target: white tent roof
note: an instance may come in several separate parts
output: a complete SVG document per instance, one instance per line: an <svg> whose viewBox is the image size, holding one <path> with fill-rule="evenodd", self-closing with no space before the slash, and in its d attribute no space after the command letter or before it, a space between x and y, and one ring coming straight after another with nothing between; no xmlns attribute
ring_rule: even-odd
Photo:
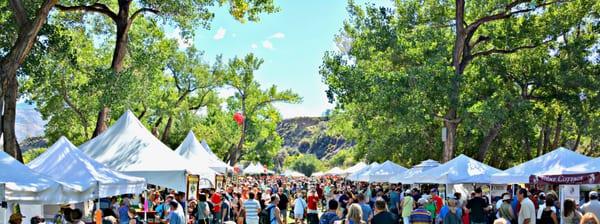
<svg viewBox="0 0 600 224"><path fill-rule="evenodd" d="M345 173L344 170L338 167L335 167L325 172L324 173L324 174L329 175L343 175Z"/></svg>
<svg viewBox="0 0 600 224"><path fill-rule="evenodd" d="M566 169L592 160L593 158L585 156L581 154L565 148L562 147L514 167L501 172L492 176L491 184L509 184L528 183L530 175L538 175L544 173L559 173Z"/></svg>
<svg viewBox="0 0 600 224"><path fill-rule="evenodd" d="M226 173L229 169L229 171L233 170L230 166L219 160L214 154L210 154L204 147L197 139L191 130L181 144L175 151L177 153L181 156L191 161L195 164L201 164L206 165L212 169L216 171L222 173Z"/></svg>
<svg viewBox="0 0 600 224"><path fill-rule="evenodd" d="M91 193L80 200L82 201L93 199L99 197L103 198L113 196L124 194L139 194L147 187L144 178L130 176L114 171L94 160L75 147L67 138L62 137L43 153L34 160L26 165L38 173L43 173L54 179L68 183L73 186L79 191ZM99 192L97 190L99 185Z"/></svg>
<svg viewBox="0 0 600 224"><path fill-rule="evenodd" d="M600 158L595 158L597 159L592 159L584 163L573 166L563 170L560 172L551 171L543 174L541 175L546 175L567 174L580 174L591 173L600 172Z"/></svg>
<svg viewBox="0 0 600 224"><path fill-rule="evenodd" d="M389 182L390 178L397 174L403 173L408 170L403 167L388 160L380 165L372 167L369 171L363 173L358 176L358 181L363 181L372 183L375 182Z"/></svg>
<svg viewBox="0 0 600 224"><path fill-rule="evenodd" d="M372 163L355 172L346 177L346 179L353 181L358 181L359 176L364 173L369 171L370 169L380 165L379 163L375 162Z"/></svg>
<svg viewBox="0 0 600 224"><path fill-rule="evenodd" d="M56 181L45 175L35 172L12 157L4 152L0 151L0 176L0 184L4 184L5 192L4 197L6 201L22 203L43 204L51 204L72 203L81 202L77 200L83 192L78 191L70 185Z"/></svg>
<svg viewBox="0 0 600 224"><path fill-rule="evenodd" d="M345 174L351 174L356 172L362 169L367 166L367 164L363 162L360 162L354 165L355 166L350 167L345 170L344 169Z"/></svg>
<svg viewBox="0 0 600 224"><path fill-rule="evenodd" d="M256 174L265 174L266 172L264 167L259 163L257 164L252 163L242 171L244 172L242 173L251 175Z"/></svg>
<svg viewBox="0 0 600 224"><path fill-rule="evenodd" d="M305 175L297 171L291 170L285 170L282 174L282 176L291 177L305 177Z"/></svg>
<svg viewBox="0 0 600 224"><path fill-rule="evenodd" d="M314 172L316 173L312 173L311 176L312 177L320 177L324 175L324 173L322 172Z"/></svg>
<svg viewBox="0 0 600 224"><path fill-rule="evenodd" d="M450 184L473 183L490 183L491 177L492 175L501 171L495 168L482 163L462 154L457 157L437 167L433 168L414 176L415 183L427 183Z"/></svg>
<svg viewBox="0 0 600 224"><path fill-rule="evenodd" d="M110 128L100 135L83 144L79 148L89 156L112 169L118 171L131 175L145 178L148 183L157 185L181 191L186 191L186 178L188 174L200 175L202 180L209 180L212 184L216 173L205 164L195 164L180 156L165 145L148 131L129 109Z"/></svg>
<svg viewBox="0 0 600 224"><path fill-rule="evenodd" d="M393 183L414 184L415 180L412 178L419 174L423 172L441 165L439 162L432 160L426 160L417 165L403 173L400 173L391 177L389 183Z"/></svg>

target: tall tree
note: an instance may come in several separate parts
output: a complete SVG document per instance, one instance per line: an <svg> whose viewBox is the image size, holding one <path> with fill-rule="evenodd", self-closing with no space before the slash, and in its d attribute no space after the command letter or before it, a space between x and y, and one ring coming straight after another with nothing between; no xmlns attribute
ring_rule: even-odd
<svg viewBox="0 0 600 224"><path fill-rule="evenodd" d="M254 130L257 128L250 128L250 126L257 125L267 125L261 122L260 117L270 119L269 114L273 115L272 106L276 102L291 103L297 103L301 101L301 98L290 90L278 91L275 85L265 90L260 90L260 84L254 80L254 71L258 70L264 61L256 57L252 53L242 58L235 58L230 60L227 68L225 81L227 85L234 89L235 93L234 97L227 102L231 109L238 110L246 117L240 126L240 137L236 144L232 145L229 151L227 159L231 165L235 165L244 153L247 136L250 130ZM272 130L273 132L276 128L271 121ZM268 144L268 141L263 141L258 144Z"/></svg>
<svg viewBox="0 0 600 224"><path fill-rule="evenodd" d="M96 13L107 17L114 24L116 29L114 50L111 65L111 70L117 75L123 70L125 59L127 52L129 31L132 25L139 16L144 13L153 13L161 16L162 21L166 24L173 24L180 29L184 37L188 37L192 36L194 27L199 26L208 27L210 20L215 16L209 10L210 6L229 4L230 14L237 20L243 22L247 20L256 21L259 19L259 15L264 12L269 13L275 12L277 9L273 4L272 0L259 1L249 0L236 1L212 0L170 0L166 1L144 0L135 2L131 0L118 0L116 5L113 4L114 1L92 1L84 0L80 1L74 0L55 6L62 11L72 12ZM102 105L97 117L95 130L93 136L96 136L104 131L107 127L106 123L109 119L110 105Z"/></svg>
<svg viewBox="0 0 600 224"><path fill-rule="evenodd" d="M37 38L38 33L45 23L52 8L57 4L57 0L46 0L39 3L39 7L34 6L36 3L29 5L24 4L21 0L8 0L8 10L5 1L0 4L0 11L12 13L13 19L2 21L3 32L1 36L6 37L3 41L0 52L8 52L0 58L0 77L2 93L0 99L0 105L3 109L2 114L0 134L2 134L4 141L3 147L6 152L22 162L23 158L17 141L15 131L16 109L18 90L17 72L28 55Z"/></svg>

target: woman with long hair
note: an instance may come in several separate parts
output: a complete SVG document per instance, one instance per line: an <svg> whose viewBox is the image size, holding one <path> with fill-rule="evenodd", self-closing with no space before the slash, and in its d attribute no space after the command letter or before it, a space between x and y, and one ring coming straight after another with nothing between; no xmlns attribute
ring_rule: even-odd
<svg viewBox="0 0 600 224"><path fill-rule="evenodd" d="M563 206L563 217L562 217L564 224L578 224L580 221L582 216L580 212L578 211L577 211L575 202L571 199L566 199Z"/></svg>
<svg viewBox="0 0 600 224"><path fill-rule="evenodd" d="M367 223L363 221L362 216L362 210L359 204L355 203L348 206L348 212L345 219L338 221L334 222L337 224L365 224Z"/></svg>
<svg viewBox="0 0 600 224"><path fill-rule="evenodd" d="M554 201L553 198L547 198L545 202L546 207L542 210L541 217L538 223L541 224L558 224L558 220L556 212L553 209L554 205Z"/></svg>

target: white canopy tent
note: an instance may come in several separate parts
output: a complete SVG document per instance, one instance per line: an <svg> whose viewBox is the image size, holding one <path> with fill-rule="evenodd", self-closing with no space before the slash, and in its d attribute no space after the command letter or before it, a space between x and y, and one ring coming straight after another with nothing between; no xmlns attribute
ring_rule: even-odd
<svg viewBox="0 0 600 224"><path fill-rule="evenodd" d="M439 162L432 160L426 160L419 163L421 164L416 165L412 168L403 173L399 173L399 174L393 176L389 181L391 183L414 184L415 181L413 177L421 173L438 166L441 165Z"/></svg>
<svg viewBox="0 0 600 224"><path fill-rule="evenodd" d="M259 163L257 164L252 163L246 167L243 171L244 174L248 175L252 175L265 174L267 173L264 167Z"/></svg>
<svg viewBox="0 0 600 224"><path fill-rule="evenodd" d="M362 169L367 166L367 164L363 162L360 162L354 165L355 166L350 167L345 170L344 171L346 175L349 175L358 171Z"/></svg>
<svg viewBox="0 0 600 224"><path fill-rule="evenodd" d="M593 159L593 158L585 156L581 154L565 148L562 147L514 167L493 175L491 181L492 184L511 184L528 183L530 175L538 175L544 173L559 173L567 168L575 166L579 164L585 163Z"/></svg>
<svg viewBox="0 0 600 224"><path fill-rule="evenodd" d="M81 201L97 198L102 198L125 194L138 194L142 192L146 189L146 184L143 178L130 176L114 171L94 160L75 147L67 138L62 137L43 153L34 160L26 165L38 173L44 173L52 178L69 184L74 187L79 191L90 193L92 195L82 195Z"/></svg>
<svg viewBox="0 0 600 224"><path fill-rule="evenodd" d="M83 144L79 148L89 156L94 159L112 169L129 175L146 178L147 183L161 186L185 192L186 188L187 175L199 175L202 182L210 181L213 186L216 172L211 169L205 164L195 164L180 156L150 133L136 117L132 112L128 110L110 128L100 135Z"/></svg>
<svg viewBox="0 0 600 224"><path fill-rule="evenodd" d="M377 166L372 167L370 170L359 175L357 180L371 183L378 182L388 182L394 175L403 173L407 171L407 169L399 165L388 160L381 164Z"/></svg>
<svg viewBox="0 0 600 224"><path fill-rule="evenodd" d="M217 167L216 170L217 171L223 173L229 172L233 172L234 168L225 162L220 159L211 149L205 140L203 140L199 143L201 144L203 149L209 154L211 161L213 161L215 165L213 166Z"/></svg>
<svg viewBox="0 0 600 224"><path fill-rule="evenodd" d="M213 154L211 155L197 139L191 129L188 134L179 147L174 151L181 156L187 159L196 164L201 164L206 165L217 172L221 173L225 173L233 170L230 166L219 160Z"/></svg>
<svg viewBox="0 0 600 224"><path fill-rule="evenodd" d="M84 192L79 191L69 184L58 182L47 176L36 172L32 170L1 150L0 153L0 183L4 189L4 195L0 196L9 202L28 204L51 204L74 203L81 202L79 199Z"/></svg>
<svg viewBox="0 0 600 224"><path fill-rule="evenodd" d="M324 173L322 172L314 172L316 173L312 173L311 176L312 177L319 177L324 176Z"/></svg>
<svg viewBox="0 0 600 224"><path fill-rule="evenodd" d="M347 176L346 179L353 181L358 181L359 176L364 173L369 171L371 169L375 167L380 165L379 163L375 162L374 162L366 166L359 170Z"/></svg>
<svg viewBox="0 0 600 224"><path fill-rule="evenodd" d="M600 158L595 158L597 159L592 159L584 163L573 166L563 170L561 173L557 173L553 171L548 172L543 174L545 175L550 174L576 174L591 173L600 172Z"/></svg>
<svg viewBox="0 0 600 224"><path fill-rule="evenodd" d="M323 173L326 175L329 175L340 176L345 174L344 170L338 167L335 167Z"/></svg>
<svg viewBox="0 0 600 224"><path fill-rule="evenodd" d="M482 163L462 154L457 157L439 166L432 168L413 177L415 183L434 183L443 184L482 183L490 184L491 177L492 175L501 171L495 168Z"/></svg>
<svg viewBox="0 0 600 224"><path fill-rule="evenodd" d="M282 176L289 177L305 177L305 175L297 171L291 170L285 170L282 174Z"/></svg>

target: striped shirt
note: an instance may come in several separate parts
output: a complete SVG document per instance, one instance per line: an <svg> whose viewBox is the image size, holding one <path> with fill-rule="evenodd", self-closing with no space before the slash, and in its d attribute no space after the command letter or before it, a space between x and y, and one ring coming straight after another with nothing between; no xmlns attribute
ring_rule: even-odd
<svg viewBox="0 0 600 224"><path fill-rule="evenodd" d="M243 206L245 210L246 216L246 220L250 219L257 220L259 219L258 214L258 210L260 207L259 202L253 199L248 199L250 200L246 200L243 204Z"/></svg>
<svg viewBox="0 0 600 224"><path fill-rule="evenodd" d="M418 208L413 211L410 216L410 223L413 224L431 224L432 222L431 213L425 209L423 208Z"/></svg>

